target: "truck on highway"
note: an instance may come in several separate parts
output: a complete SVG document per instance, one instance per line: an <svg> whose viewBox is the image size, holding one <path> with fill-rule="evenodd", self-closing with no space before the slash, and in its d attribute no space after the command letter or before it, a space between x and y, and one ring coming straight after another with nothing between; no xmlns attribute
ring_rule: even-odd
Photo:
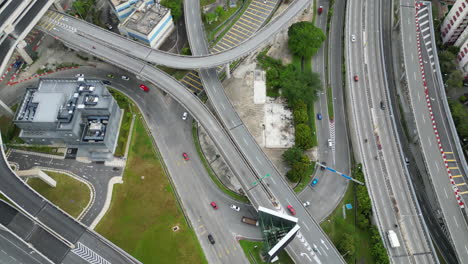
<svg viewBox="0 0 468 264"><path fill-rule="evenodd" d="M394 248L400 247L400 245L397 235L393 230L389 230L387 234L388 235L388 239L390 243L390 245L393 249Z"/></svg>
<svg viewBox="0 0 468 264"><path fill-rule="evenodd" d="M255 219L243 216L241 220L244 223L257 226L259 225L257 220Z"/></svg>

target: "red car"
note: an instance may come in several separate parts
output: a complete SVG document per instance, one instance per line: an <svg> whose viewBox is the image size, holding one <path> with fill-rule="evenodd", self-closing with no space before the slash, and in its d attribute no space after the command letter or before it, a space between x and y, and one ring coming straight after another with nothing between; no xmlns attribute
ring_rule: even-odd
<svg viewBox="0 0 468 264"><path fill-rule="evenodd" d="M149 89L146 85L142 84L141 83L139 87L141 87L139 88L146 92L150 91L149 90Z"/></svg>
<svg viewBox="0 0 468 264"><path fill-rule="evenodd" d="M323 10L323 6L319 6L318 11L319 16L321 13L322 15Z"/></svg>
<svg viewBox="0 0 468 264"><path fill-rule="evenodd" d="M214 209L218 209L217 204L215 202L211 202L210 204Z"/></svg>
<svg viewBox="0 0 468 264"><path fill-rule="evenodd" d="M184 159L184 160L188 161L189 159L188 155L186 154L188 153L184 153L182 154Z"/></svg>
<svg viewBox="0 0 468 264"><path fill-rule="evenodd" d="M295 210L291 205L288 205L287 207L290 212L292 215L296 215L296 211Z"/></svg>
<svg viewBox="0 0 468 264"><path fill-rule="evenodd" d="M357 82L358 82L359 78L358 75L354 75L354 81Z"/></svg>

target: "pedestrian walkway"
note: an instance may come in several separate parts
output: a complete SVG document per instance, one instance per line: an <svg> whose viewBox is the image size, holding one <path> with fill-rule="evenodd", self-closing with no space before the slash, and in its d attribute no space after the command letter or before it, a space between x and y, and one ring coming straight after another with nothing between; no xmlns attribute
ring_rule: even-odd
<svg viewBox="0 0 468 264"><path fill-rule="evenodd" d="M47 158L56 159L64 159L64 158L63 154L62 156L50 154L35 152L22 150L16 149L11 149L11 151L27 155L32 155L39 156ZM9 156L9 153L11 152L8 152L7 156Z"/></svg>

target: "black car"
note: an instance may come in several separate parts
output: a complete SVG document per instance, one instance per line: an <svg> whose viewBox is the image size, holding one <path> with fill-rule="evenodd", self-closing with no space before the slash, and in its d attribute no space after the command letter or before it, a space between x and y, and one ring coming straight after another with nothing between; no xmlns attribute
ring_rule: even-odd
<svg viewBox="0 0 468 264"><path fill-rule="evenodd" d="M380 108L383 110L385 110L385 105L383 101L380 101Z"/></svg>
<svg viewBox="0 0 468 264"><path fill-rule="evenodd" d="M326 169L324 168L326 167L320 166L320 170L322 170L322 171ZM326 166L326 162L322 162L323 165Z"/></svg>
<svg viewBox="0 0 468 264"><path fill-rule="evenodd" d="M103 80L102 82L107 85L111 85L111 82L106 80Z"/></svg>
<svg viewBox="0 0 468 264"><path fill-rule="evenodd" d="M209 233L208 238L211 244L215 244L215 241L212 235L210 234Z"/></svg>

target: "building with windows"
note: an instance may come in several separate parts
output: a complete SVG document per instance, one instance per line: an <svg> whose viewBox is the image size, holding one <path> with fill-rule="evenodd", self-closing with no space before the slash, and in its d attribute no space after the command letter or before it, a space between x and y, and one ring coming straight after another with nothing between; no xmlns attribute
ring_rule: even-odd
<svg viewBox="0 0 468 264"><path fill-rule="evenodd" d="M456 43L459 38L465 30L468 24L468 0L457 0L452 7L449 12L446 16L441 27L442 40L443 44L447 44L451 45L456 44L458 47L463 41L458 41L458 45Z"/></svg>
<svg viewBox="0 0 468 264"><path fill-rule="evenodd" d="M133 13L137 7L135 6L138 4L143 3L144 5L153 4L156 2L153 0L110 0L110 2L112 9L114 13L120 21L122 21Z"/></svg>
<svg viewBox="0 0 468 264"><path fill-rule="evenodd" d="M76 157L88 158L93 161L102 161L111 160L116 147L121 119L122 111L113 97L100 80L85 79L83 76L76 79L40 79L37 88L28 88L14 117L14 122L21 130L19 137L29 144L38 145L46 145L66 147L69 149L68 153L76 153Z"/></svg>
<svg viewBox="0 0 468 264"><path fill-rule="evenodd" d="M136 6L136 8L133 13L129 16L118 26L121 34L126 36L132 39L143 43L153 48L158 48L170 34L174 29L174 25L170 9L160 5L159 3L147 5L140 1Z"/></svg>

